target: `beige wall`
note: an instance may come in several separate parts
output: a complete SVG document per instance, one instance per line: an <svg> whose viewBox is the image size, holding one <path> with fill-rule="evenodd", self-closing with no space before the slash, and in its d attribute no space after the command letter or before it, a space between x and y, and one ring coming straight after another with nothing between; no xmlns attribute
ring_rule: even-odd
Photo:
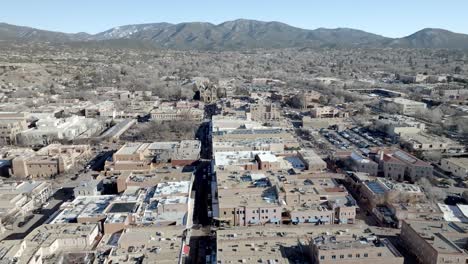
<svg viewBox="0 0 468 264"><path fill-rule="evenodd" d="M437 264L437 251L429 244L409 225L404 221L403 221L401 229L400 239L401 238L405 246L412 252L425 264Z"/></svg>
<svg viewBox="0 0 468 264"><path fill-rule="evenodd" d="M442 159L441 162L441 168L446 171L450 172L454 175L460 177L467 177L468 175L468 164L464 167L457 164L450 159ZM466 163L468 163L468 158L467 161Z"/></svg>
<svg viewBox="0 0 468 264"><path fill-rule="evenodd" d="M332 250L318 250L314 245L312 251L313 251L314 261L313 263L320 264L334 264L338 263L353 264L403 264L405 258L401 257L389 256L385 254L386 248L375 248L371 247L367 248L354 248L356 247L340 249Z"/></svg>

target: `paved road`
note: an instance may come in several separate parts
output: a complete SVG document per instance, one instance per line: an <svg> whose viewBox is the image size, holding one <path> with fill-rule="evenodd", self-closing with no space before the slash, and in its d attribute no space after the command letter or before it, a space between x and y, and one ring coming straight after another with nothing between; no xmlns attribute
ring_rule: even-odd
<svg viewBox="0 0 468 264"><path fill-rule="evenodd" d="M5 240L13 240L22 239L25 237L33 230L37 227L43 224L48 220L50 216L57 212L61 204L65 201L71 199L73 193L72 189L63 188L56 191L49 201L47 206L42 209L39 214L34 214L34 217L23 226L18 228L19 221L15 222L15 228L11 231L6 231L10 233L3 234L5 235Z"/></svg>
<svg viewBox="0 0 468 264"><path fill-rule="evenodd" d="M211 219L208 215L209 208L211 201L208 196L211 192L211 170L210 172L211 165L212 151L211 140L209 136L210 125L209 121L202 123L197 132L197 137L202 143L201 159L197 167L193 188L195 192L195 201L193 218L194 228L193 227L190 243L190 254L188 263L205 263L207 255L210 255L212 250L215 248L215 240L210 235Z"/></svg>

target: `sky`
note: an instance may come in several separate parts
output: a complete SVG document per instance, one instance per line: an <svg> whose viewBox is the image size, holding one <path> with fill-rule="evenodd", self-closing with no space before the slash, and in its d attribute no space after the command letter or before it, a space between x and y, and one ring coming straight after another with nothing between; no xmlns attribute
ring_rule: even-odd
<svg viewBox="0 0 468 264"><path fill-rule="evenodd" d="M183 22L209 22L217 24L222 22L240 18L267 21L279 21L298 27L308 29L345 27L359 29L389 37L402 37L413 33L424 28L442 28L461 33L468 33L468 0L393 0L389 1L369 0L227 0L137 0L130 1L117 0L6 0L1 4L0 13L0 22L70 33L85 32L94 34L118 26L132 24L162 22L178 23Z"/></svg>

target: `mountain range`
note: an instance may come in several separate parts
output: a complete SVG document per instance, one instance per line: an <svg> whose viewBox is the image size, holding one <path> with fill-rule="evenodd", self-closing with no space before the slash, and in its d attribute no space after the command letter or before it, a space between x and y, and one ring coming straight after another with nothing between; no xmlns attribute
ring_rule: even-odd
<svg viewBox="0 0 468 264"><path fill-rule="evenodd" d="M140 43L160 48L191 50L228 50L262 48L316 47L347 47L382 48L430 48L453 49L468 49L468 35L457 33L442 29L427 28L405 37L399 38L390 38L350 28L339 28L333 29L319 28L314 30L302 29L278 22L265 22L253 20L240 19L226 22L217 25L209 23L195 22L174 24L166 23L139 24L116 27L97 34L79 33L74 34L42 30L33 28L0 23L0 42L40 42L63 43L98 43L107 44L122 41L128 45Z"/></svg>

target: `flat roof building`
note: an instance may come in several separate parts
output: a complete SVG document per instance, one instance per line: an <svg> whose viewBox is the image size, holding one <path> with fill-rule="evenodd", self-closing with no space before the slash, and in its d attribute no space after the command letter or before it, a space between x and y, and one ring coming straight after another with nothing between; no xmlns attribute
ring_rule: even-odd
<svg viewBox="0 0 468 264"><path fill-rule="evenodd" d="M16 157L12 159L12 174L17 177L30 177L34 178L39 177L49 177L58 175L69 170L81 161L85 161L90 157L91 153L89 145L71 145L51 144L34 153L31 153Z"/></svg>
<svg viewBox="0 0 468 264"><path fill-rule="evenodd" d="M313 239L312 252L313 263L320 264L347 263L345 264L372 264L376 263L391 264L404 264L404 258L398 250L386 239L379 239L373 235L353 237L338 235L325 235L316 237Z"/></svg>
<svg viewBox="0 0 468 264"><path fill-rule="evenodd" d="M426 109L426 104L421 102L416 101L403 98L399 97L395 98L391 98L391 99L387 98L382 101L383 104L393 104L396 106L397 110L398 113L404 115L414 115L417 113Z"/></svg>
<svg viewBox="0 0 468 264"><path fill-rule="evenodd" d="M182 166L191 165L200 159L201 142L197 140L183 140L179 142L164 142L142 143L128 143L126 144L116 152L113 155L112 161L106 161L105 167L109 170L122 170L145 171L157 168L161 164L171 164L171 166Z"/></svg>
<svg viewBox="0 0 468 264"><path fill-rule="evenodd" d="M467 224L441 221L403 221L400 237L404 244L411 252L415 254L420 262L424 264L462 263L466 263L468 260L468 255L466 247L468 240L468 228Z"/></svg>
<svg viewBox="0 0 468 264"><path fill-rule="evenodd" d="M119 237L117 242L106 259L106 263L134 263L135 258L139 260L143 263L153 263L170 264L177 263L182 264L189 253L188 243L184 235L184 227L179 227L170 226L166 227L133 227L125 229Z"/></svg>
<svg viewBox="0 0 468 264"><path fill-rule="evenodd" d="M452 173L454 176L459 177L466 179L468 176L468 158L447 158L441 160L441 168L446 171Z"/></svg>
<svg viewBox="0 0 468 264"><path fill-rule="evenodd" d="M18 257L17 258L18 263L40 264L44 262L47 257L63 252L80 252L86 250L91 250L93 246L98 243L99 228L97 224L44 224L35 229L25 237L22 243L20 252L17 253Z"/></svg>

